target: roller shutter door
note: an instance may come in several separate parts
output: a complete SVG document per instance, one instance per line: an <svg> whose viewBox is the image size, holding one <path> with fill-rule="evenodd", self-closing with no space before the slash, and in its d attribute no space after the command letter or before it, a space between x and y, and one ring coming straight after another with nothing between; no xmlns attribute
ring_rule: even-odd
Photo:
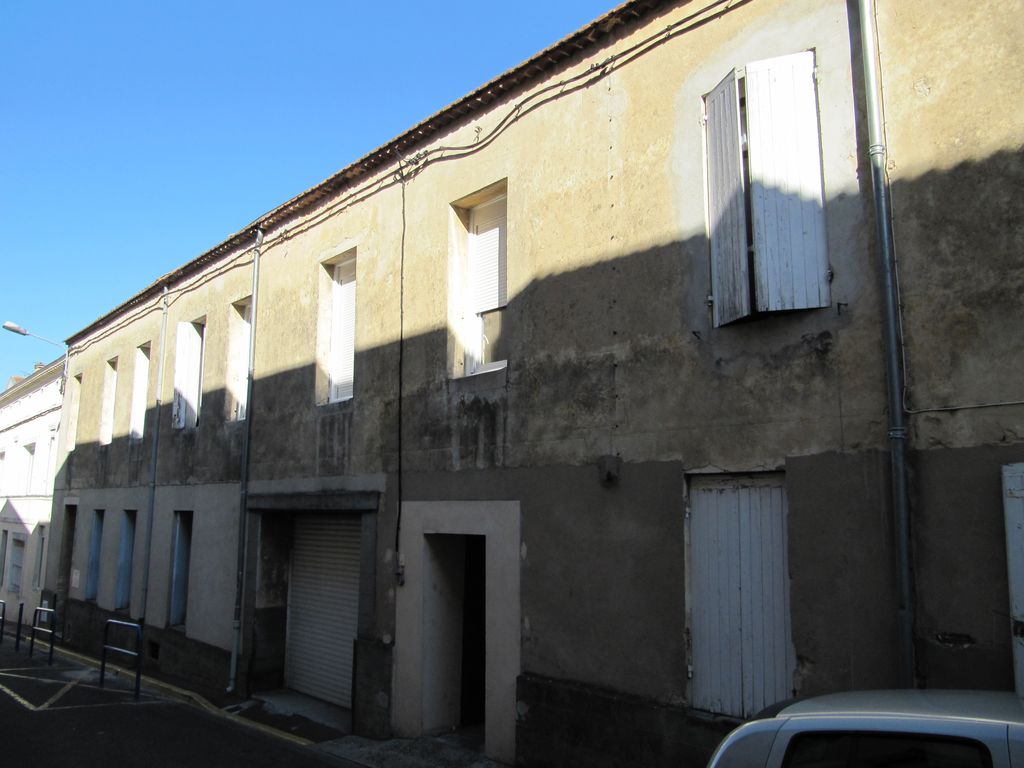
<svg viewBox="0 0 1024 768"><path fill-rule="evenodd" d="M342 517L326 515L299 515L295 517L288 606L288 630L285 675L288 688L346 707L351 707L353 646L357 634L360 549L360 521L358 517Z"/></svg>

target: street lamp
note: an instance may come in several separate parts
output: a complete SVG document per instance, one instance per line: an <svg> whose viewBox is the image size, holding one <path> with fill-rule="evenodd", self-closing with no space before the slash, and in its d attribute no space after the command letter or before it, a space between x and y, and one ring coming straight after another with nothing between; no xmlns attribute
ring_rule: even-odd
<svg viewBox="0 0 1024 768"><path fill-rule="evenodd" d="M67 374L70 348L65 345L30 332L12 321L6 321L3 325L3 329L22 336L29 336L36 338L45 342L65 349L64 362L63 370L60 385L60 391L63 395Z"/></svg>

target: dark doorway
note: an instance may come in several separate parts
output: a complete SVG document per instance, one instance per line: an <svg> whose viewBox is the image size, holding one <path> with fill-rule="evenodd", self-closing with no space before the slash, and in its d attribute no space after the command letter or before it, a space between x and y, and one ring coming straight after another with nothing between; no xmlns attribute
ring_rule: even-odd
<svg viewBox="0 0 1024 768"><path fill-rule="evenodd" d="M460 723L463 727L483 724L485 719L485 670L486 560L486 537L477 535L466 535L465 548L462 662L461 669L461 708Z"/></svg>

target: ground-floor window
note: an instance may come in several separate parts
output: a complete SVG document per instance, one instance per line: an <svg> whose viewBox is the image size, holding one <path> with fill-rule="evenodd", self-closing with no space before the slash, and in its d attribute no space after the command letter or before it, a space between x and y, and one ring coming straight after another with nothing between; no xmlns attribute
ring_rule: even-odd
<svg viewBox="0 0 1024 768"><path fill-rule="evenodd" d="M170 602L169 624L173 626L185 624L187 612L190 559L192 540L192 523L193 515L191 511L175 511L174 516L174 532L172 566L172 576Z"/></svg>

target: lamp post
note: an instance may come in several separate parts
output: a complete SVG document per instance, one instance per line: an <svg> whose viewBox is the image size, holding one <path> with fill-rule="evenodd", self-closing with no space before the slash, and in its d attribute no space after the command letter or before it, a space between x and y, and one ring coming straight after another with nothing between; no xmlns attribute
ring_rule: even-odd
<svg viewBox="0 0 1024 768"><path fill-rule="evenodd" d="M30 336L45 342L65 349L63 370L60 385L60 391L62 395L64 392L68 369L70 347L60 343L30 332L26 329L11 321L6 321L3 325L3 329L22 336Z"/></svg>

